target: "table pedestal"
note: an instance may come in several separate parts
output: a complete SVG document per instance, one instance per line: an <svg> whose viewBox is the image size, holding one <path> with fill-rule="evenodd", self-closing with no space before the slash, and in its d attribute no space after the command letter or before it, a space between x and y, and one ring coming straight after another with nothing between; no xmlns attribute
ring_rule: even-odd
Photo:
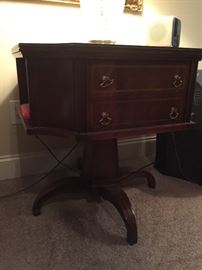
<svg viewBox="0 0 202 270"><path fill-rule="evenodd" d="M35 200L32 207L33 215L37 216L40 214L40 210L44 203L54 196L60 194L69 193L80 194L89 201L99 201L100 198L107 200L115 206L123 220L127 231L127 240L130 245L137 243L137 228L135 215L132 209L131 204L127 195L121 186L128 184L129 180L127 177L122 177L119 169L117 139L97 140L93 140L87 139L85 142L83 164L83 170L80 176L67 177L56 181L49 186L40 191ZM155 188L155 179L150 173L142 170L131 173L133 174L134 180L132 181L130 176L130 182L133 182L136 177L146 177L149 187Z"/></svg>

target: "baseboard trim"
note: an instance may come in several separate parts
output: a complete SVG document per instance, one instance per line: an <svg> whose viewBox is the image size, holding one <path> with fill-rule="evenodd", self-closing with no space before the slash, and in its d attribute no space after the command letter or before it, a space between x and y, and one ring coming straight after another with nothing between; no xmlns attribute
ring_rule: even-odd
<svg viewBox="0 0 202 270"><path fill-rule="evenodd" d="M38 152L36 153L20 154L0 156L0 180L10 179L43 173L48 171L56 165L56 161L51 157L49 153L45 152ZM155 148L155 144L156 136L148 136L146 137L136 138L118 141L119 155L120 160L131 160L137 157L137 156L146 157L154 155ZM71 166L75 166L79 151L75 151L71 156L71 157L67 159L65 163ZM60 159L66 155L70 149L55 150L54 152L59 159Z"/></svg>

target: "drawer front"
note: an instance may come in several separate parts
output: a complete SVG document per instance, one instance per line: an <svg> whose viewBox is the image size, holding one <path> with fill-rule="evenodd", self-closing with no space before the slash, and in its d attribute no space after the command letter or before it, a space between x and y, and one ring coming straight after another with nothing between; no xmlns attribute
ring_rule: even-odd
<svg viewBox="0 0 202 270"><path fill-rule="evenodd" d="M122 101L100 102L95 102L95 104L91 105L89 113L88 130L91 131L96 131L116 129L131 128L147 126L167 124L183 122L184 118L184 112L183 103L181 99L174 99L154 100L146 99L148 100Z"/></svg>
<svg viewBox="0 0 202 270"><path fill-rule="evenodd" d="M120 92L125 91L152 90L152 91L164 89L165 90L181 90L186 88L188 83L189 64L140 64L133 65L123 64L111 64L92 64L90 68L90 80L89 91L94 94L100 94L104 93L109 92L116 94L116 95Z"/></svg>

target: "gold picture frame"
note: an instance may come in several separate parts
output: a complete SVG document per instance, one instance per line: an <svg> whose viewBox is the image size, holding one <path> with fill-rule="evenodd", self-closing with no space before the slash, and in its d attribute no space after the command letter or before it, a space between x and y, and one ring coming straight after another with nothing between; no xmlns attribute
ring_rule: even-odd
<svg viewBox="0 0 202 270"><path fill-rule="evenodd" d="M143 10L143 0L126 0L125 7L125 12L134 14L141 15ZM61 4L73 6L79 6L80 0L38 0L40 1L35 1L37 2L52 3L57 4ZM31 2L27 0L25 0L22 1L25 2Z"/></svg>
<svg viewBox="0 0 202 270"><path fill-rule="evenodd" d="M142 14L143 10L143 0L126 0L125 5L125 11L130 13L139 14L139 15Z"/></svg>

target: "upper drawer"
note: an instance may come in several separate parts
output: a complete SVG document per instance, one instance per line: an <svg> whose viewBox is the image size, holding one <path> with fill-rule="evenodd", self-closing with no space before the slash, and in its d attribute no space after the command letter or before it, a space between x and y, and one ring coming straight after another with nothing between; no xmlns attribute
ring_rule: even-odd
<svg viewBox="0 0 202 270"><path fill-rule="evenodd" d="M151 90L172 89L185 89L188 83L189 64L147 64L149 63L132 65L127 64L102 64L96 63L98 64L92 64L90 68L90 91L94 92L98 91L98 93L105 92L129 91L146 90L153 89Z"/></svg>

